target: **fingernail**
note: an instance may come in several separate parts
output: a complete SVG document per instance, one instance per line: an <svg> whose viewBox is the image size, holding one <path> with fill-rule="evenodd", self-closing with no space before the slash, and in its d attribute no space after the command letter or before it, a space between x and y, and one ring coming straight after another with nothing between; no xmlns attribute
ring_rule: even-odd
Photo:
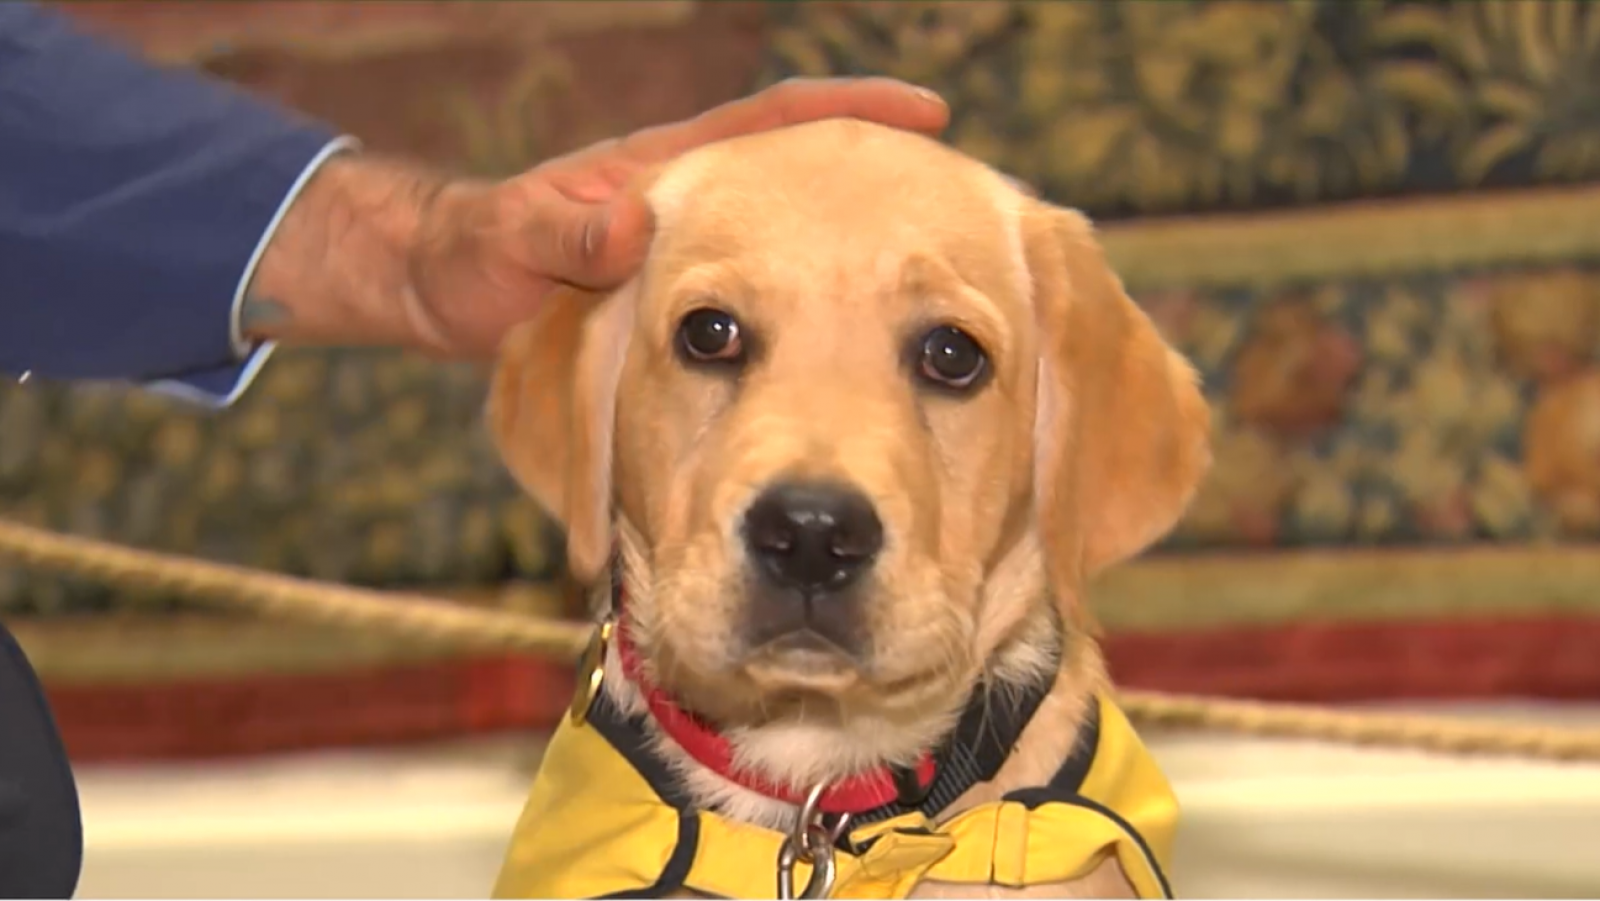
<svg viewBox="0 0 1600 901"><path fill-rule="evenodd" d="M945 103L942 97L934 91L925 87L915 86L914 91L918 97L925 101L943 107Z"/></svg>
<svg viewBox="0 0 1600 901"><path fill-rule="evenodd" d="M609 206L586 223L583 239L583 251L586 257L594 257L599 253L608 235L611 218L611 211Z"/></svg>
<svg viewBox="0 0 1600 901"><path fill-rule="evenodd" d="M1001 175L1011 186L1015 190L1029 197L1037 197L1038 193L1033 186L1022 180L1008 175Z"/></svg>

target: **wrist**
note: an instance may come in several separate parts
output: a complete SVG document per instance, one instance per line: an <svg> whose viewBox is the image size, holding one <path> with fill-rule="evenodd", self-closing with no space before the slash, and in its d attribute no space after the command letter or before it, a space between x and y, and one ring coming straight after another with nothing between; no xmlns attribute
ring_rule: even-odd
<svg viewBox="0 0 1600 901"><path fill-rule="evenodd" d="M293 202L267 246L240 308L240 331L251 341L278 340L303 344L419 346L427 341L413 312L416 293L412 280L414 265L438 199L451 184L446 177L413 165L357 154L341 154L325 161Z"/></svg>

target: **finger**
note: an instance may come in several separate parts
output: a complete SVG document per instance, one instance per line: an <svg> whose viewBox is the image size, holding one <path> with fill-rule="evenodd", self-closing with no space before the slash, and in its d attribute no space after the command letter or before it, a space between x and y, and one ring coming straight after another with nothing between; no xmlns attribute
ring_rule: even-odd
<svg viewBox="0 0 1600 901"><path fill-rule="evenodd" d="M949 122L950 110L942 98L927 89L889 78L794 79L774 85L756 94L719 106L688 121L644 129L623 139L618 147L629 159L646 164L666 160L701 145L741 135L827 118L858 118L897 128L932 134L940 133Z"/></svg>
<svg viewBox="0 0 1600 901"><path fill-rule="evenodd" d="M614 288L634 277L641 268L648 253L655 225L653 212L642 196L632 191L623 191L608 203L609 213L604 216L604 228L598 232L598 245L593 248L587 280L573 283L596 288Z"/></svg>
<svg viewBox="0 0 1600 901"><path fill-rule="evenodd" d="M565 195L574 200L592 203L608 202L642 167L617 151L620 139L607 139L541 165L536 171Z"/></svg>
<svg viewBox="0 0 1600 901"><path fill-rule="evenodd" d="M641 199L629 193L619 194L609 202L600 204L577 201L548 186L541 186L532 201L532 213L527 228L526 252L531 267L551 280L596 290L619 286L635 273L643 261L654 224L649 210Z"/></svg>

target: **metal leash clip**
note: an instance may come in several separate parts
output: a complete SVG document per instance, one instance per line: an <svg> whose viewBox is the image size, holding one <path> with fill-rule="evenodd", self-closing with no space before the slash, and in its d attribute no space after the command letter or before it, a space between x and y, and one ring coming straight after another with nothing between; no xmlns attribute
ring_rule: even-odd
<svg viewBox="0 0 1600 901"><path fill-rule="evenodd" d="M834 844L847 828L850 818L848 813L842 814L831 828L824 826L820 800L827 786L825 782L814 786L801 806L793 827L780 846L777 863L777 898L783 901L797 899L823 899L829 897L836 879ZM794 889L794 867L803 861L812 867L810 878L797 896Z"/></svg>

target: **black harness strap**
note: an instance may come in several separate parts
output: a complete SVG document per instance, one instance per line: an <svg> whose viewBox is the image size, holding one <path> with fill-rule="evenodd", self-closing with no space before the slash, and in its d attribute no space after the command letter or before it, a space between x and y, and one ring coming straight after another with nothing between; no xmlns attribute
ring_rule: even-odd
<svg viewBox="0 0 1600 901"><path fill-rule="evenodd" d="M853 815L850 821L852 827L872 824L915 812L933 819L973 786L993 778L1007 759L1020 736L1051 688L1054 672L1051 667L1049 677L1023 687L1012 697L992 697L981 685L976 689L956 727L935 753L935 775L925 792L919 792L914 778L897 779L903 787L901 798L870 811Z"/></svg>

